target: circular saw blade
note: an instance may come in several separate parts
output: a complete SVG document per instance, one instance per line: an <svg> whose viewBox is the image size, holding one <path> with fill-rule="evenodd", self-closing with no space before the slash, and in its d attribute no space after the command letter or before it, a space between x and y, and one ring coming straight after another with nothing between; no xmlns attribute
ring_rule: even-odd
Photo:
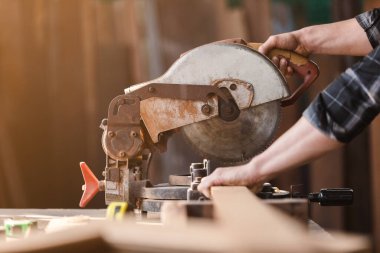
<svg viewBox="0 0 380 253"><path fill-rule="evenodd" d="M229 122L225 121L218 117L184 126L181 130L185 137L197 151L201 153L205 158L218 161L225 163L240 163L246 161L265 149L272 140L280 118L280 101L272 101L267 103L245 109L241 111L239 117L233 121Z"/></svg>

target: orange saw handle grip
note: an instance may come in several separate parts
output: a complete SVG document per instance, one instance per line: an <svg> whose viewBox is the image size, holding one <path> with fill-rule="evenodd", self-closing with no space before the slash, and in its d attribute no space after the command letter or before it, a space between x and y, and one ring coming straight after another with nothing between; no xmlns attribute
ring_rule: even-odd
<svg viewBox="0 0 380 253"><path fill-rule="evenodd" d="M299 97L305 92L316 79L319 75L319 69L317 65L312 61L302 55L289 50L279 49L275 48L270 51L267 56L271 59L275 56L281 58L285 58L288 62L290 67L292 67L297 74L303 78L303 83L288 97L282 100L281 103L282 106L286 106L294 104ZM247 43L247 46L255 50L258 50L262 43Z"/></svg>

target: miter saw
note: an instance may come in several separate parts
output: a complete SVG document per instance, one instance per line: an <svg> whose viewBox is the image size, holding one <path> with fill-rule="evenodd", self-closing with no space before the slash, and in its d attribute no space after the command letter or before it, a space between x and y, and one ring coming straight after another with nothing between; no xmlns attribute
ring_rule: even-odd
<svg viewBox="0 0 380 253"><path fill-rule="evenodd" d="M191 175L172 179L176 182L166 185L152 186L149 180L148 170L152 152L165 151L167 138L175 131L181 131L188 141L205 158L231 164L243 163L264 149L272 139L279 121L281 107L293 104L302 93L312 84L319 74L316 64L300 55L290 51L275 49L269 53L269 57L276 56L287 59L290 65L304 81L294 92L290 92L285 78L269 58L256 51L260 44L248 43L241 39L230 39L200 46L185 53L173 64L165 74L156 79L131 86L125 90L125 94L115 97L109 105L108 118L102 121L101 126L103 130L102 145L106 155L106 165L103 174L105 180L99 181L84 162L80 164L85 182L80 206L84 207L98 191L105 191L106 204L115 201L123 201L128 203L130 209L149 210L158 210L162 199L202 198L195 192L201 178L209 173L209 161L192 165Z"/></svg>

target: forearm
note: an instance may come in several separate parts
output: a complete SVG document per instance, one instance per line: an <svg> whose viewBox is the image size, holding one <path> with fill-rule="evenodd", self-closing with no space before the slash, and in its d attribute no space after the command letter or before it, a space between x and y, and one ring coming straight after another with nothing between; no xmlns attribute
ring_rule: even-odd
<svg viewBox="0 0 380 253"><path fill-rule="evenodd" d="M210 189L212 186L225 185L243 185L254 186L273 177L279 173L289 169L297 167L326 153L331 150L340 147L342 143L329 138L323 134L308 122L305 118L301 118L298 122L277 140L267 149L262 153L252 159L249 163L239 166L218 168L210 175L202 179L201 183L197 189L210 198Z"/></svg>
<svg viewBox="0 0 380 253"><path fill-rule="evenodd" d="M373 49L364 30L354 18L351 19L334 23L307 27L294 32L294 34L299 42L306 48L309 53L320 54L343 55L363 56L368 54Z"/></svg>
<svg viewBox="0 0 380 253"><path fill-rule="evenodd" d="M254 178L251 182L257 182L271 178L281 172L289 169L297 167L323 155L324 154L343 145L343 144L326 136L308 122L305 118L301 118L297 123L271 145L269 148L259 155L252 159L249 165L254 171L252 174Z"/></svg>

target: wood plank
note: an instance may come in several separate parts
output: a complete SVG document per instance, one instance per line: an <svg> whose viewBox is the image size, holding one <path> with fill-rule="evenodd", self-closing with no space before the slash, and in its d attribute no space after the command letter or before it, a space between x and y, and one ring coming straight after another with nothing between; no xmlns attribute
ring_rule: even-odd
<svg viewBox="0 0 380 253"><path fill-rule="evenodd" d="M284 247L288 247L289 251L299 252L299 248L307 250L305 243L306 239L306 228L296 221L289 218L284 214L264 204L245 187L212 187L211 192L214 203L215 213L221 223L236 231L240 237L244 238L247 248L265 248L270 251ZM272 243L275 239L276 243Z"/></svg>
<svg viewBox="0 0 380 253"><path fill-rule="evenodd" d="M92 222L85 226L78 226L42 236L36 236L21 240L4 243L0 243L0 252L68 252L107 252L121 252L261 252L272 253L311 252L315 253L330 252L367 252L367 241L360 237L355 237L344 235L334 235L334 239L330 236L322 237L318 234L313 233L314 239L305 241L299 241L292 245L288 243L279 243L277 232L272 230L272 236L270 241L261 241L262 237L261 232L258 227L245 227L240 231L208 222L198 222L194 221L188 226L165 226L149 223L136 223L133 217L118 223L107 221ZM242 232L247 232L245 229L249 229L247 236L242 236Z"/></svg>
<svg viewBox="0 0 380 253"><path fill-rule="evenodd" d="M101 218L105 218L106 214L106 209L20 209L4 208L0 208L0 217L25 216L54 216L58 217L83 215L93 217Z"/></svg>
<svg viewBox="0 0 380 253"><path fill-rule="evenodd" d="M306 232L306 228L299 223L277 210L276 210L265 204L248 190L246 187L213 187L211 191L213 199L216 216L219 217L219 222L225 225L232 231L238 235L243 242L246 250L251 249L261 250L267 252L275 252L281 250L281 252L354 252L360 248L369 249L369 243L359 239L355 240L351 237L341 237L337 239L323 241L323 238L316 243L316 240Z"/></svg>

